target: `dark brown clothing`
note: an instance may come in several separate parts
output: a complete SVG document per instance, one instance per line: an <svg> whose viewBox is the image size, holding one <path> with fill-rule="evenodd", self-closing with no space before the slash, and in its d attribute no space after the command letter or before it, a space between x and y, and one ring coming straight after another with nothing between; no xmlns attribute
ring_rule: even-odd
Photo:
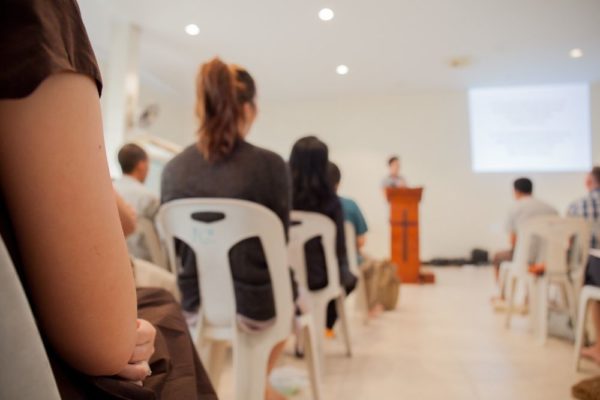
<svg viewBox="0 0 600 400"><path fill-rule="evenodd" d="M153 374L144 381L143 386L112 377L88 377L74 370L50 353L53 370L62 398L72 400L89 400L119 399L144 400L173 399L213 400L217 397L199 359L190 337L186 323L179 306L170 294L162 289L146 288L137 290L138 308L138 317L150 322L156 329L155 352L149 362Z"/></svg>
<svg viewBox="0 0 600 400"><path fill-rule="evenodd" d="M0 99L17 99L29 96L49 75L67 71L86 75L95 81L100 95L102 85L100 73L75 0L0 0ZM46 348L61 397L65 399L186 399L211 400L217 398L197 355L179 307L168 293L159 289L138 290L138 316L151 322L157 329L155 352L149 363L154 374L146 380L143 387L112 377L91 377L74 370L60 359L47 344ZM5 202L5 189L0 183L0 236L6 245L27 294L27 283L23 278L23 267L16 238L10 220L10 211Z"/></svg>
<svg viewBox="0 0 600 400"><path fill-rule="evenodd" d="M90 44L77 4L74 0L0 0L0 59L2 63L0 70L0 99L15 98L22 98L30 95L45 78L55 73L69 71L87 75L94 79L100 94L102 86L101 78L94 53Z"/></svg>

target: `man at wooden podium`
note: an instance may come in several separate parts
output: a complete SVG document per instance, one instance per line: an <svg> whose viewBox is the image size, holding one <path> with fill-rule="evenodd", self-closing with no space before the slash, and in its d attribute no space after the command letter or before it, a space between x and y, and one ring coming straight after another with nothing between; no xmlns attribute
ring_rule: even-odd
<svg viewBox="0 0 600 400"><path fill-rule="evenodd" d="M389 173L384 179L382 183L384 190L391 187L396 188L407 187L407 182L405 178L400 174L400 160L397 155L393 155L388 159L388 163Z"/></svg>
<svg viewBox="0 0 600 400"><path fill-rule="evenodd" d="M391 258L398 268L397 273L403 283L433 283L435 279L433 274L420 271L421 264L419 242L419 204L422 196L423 188L408 188L406 181L400 174L400 162L398 156L391 156L388 162L389 170L389 176L385 178L382 185L387 199L390 205L391 247Z"/></svg>

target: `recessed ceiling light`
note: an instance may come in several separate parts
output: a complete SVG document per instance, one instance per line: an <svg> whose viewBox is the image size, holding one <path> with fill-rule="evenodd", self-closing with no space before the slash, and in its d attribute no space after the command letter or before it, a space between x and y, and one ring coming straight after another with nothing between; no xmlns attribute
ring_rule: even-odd
<svg viewBox="0 0 600 400"><path fill-rule="evenodd" d="M345 75L348 74L349 70L348 66L342 64L342 65L337 66L336 70L337 74L341 75Z"/></svg>
<svg viewBox="0 0 600 400"><path fill-rule="evenodd" d="M571 50L570 50L569 54L571 58L579 58L583 57L583 51L579 48L575 48Z"/></svg>
<svg viewBox="0 0 600 400"><path fill-rule="evenodd" d="M319 11L319 18L324 21L329 21L333 19L334 17L334 13L332 9L328 8L324 8Z"/></svg>
<svg viewBox="0 0 600 400"><path fill-rule="evenodd" d="M189 24L185 27L185 31L188 35L193 36L195 36L199 34L200 32L198 25L194 24Z"/></svg>

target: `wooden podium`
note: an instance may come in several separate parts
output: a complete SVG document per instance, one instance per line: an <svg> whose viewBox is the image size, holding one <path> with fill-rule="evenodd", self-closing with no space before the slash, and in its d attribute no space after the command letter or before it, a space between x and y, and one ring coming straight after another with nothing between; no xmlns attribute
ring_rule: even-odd
<svg viewBox="0 0 600 400"><path fill-rule="evenodd" d="M420 271L421 264L419 242L419 204L422 197L423 188L388 188L386 192L390 208L391 242L391 259L398 267L397 273L400 278L402 283L433 283L435 280L433 274Z"/></svg>

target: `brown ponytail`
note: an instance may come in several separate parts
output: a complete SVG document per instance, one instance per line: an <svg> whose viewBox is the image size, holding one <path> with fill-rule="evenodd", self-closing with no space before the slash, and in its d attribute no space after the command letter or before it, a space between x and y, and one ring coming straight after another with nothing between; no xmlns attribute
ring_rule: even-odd
<svg viewBox="0 0 600 400"><path fill-rule="evenodd" d="M216 57L202 66L197 77L197 98L196 113L201 122L199 130L199 147L205 158L210 161L218 161L229 155L240 138L240 126L244 121L243 107L246 102L253 105L256 92L254 81L248 72L241 68L234 66L229 66Z"/></svg>

